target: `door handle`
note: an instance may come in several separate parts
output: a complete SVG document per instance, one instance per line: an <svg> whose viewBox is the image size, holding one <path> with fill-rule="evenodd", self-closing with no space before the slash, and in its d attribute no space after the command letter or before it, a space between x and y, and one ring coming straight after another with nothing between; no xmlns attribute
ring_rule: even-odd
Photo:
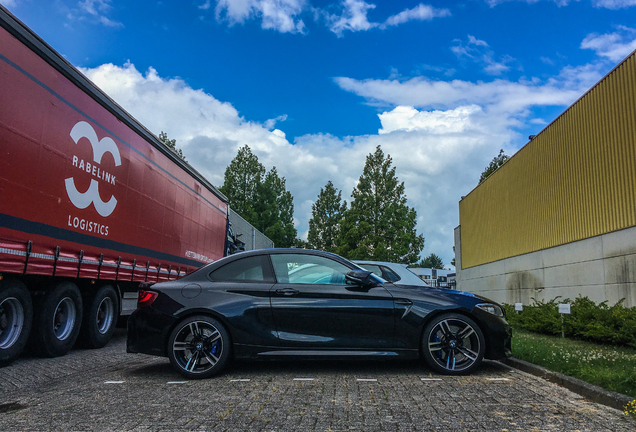
<svg viewBox="0 0 636 432"><path fill-rule="evenodd" d="M399 300L395 300L395 304L401 305L405 305L409 306L413 304L414 303L410 300L406 299L397 299Z"/></svg>
<svg viewBox="0 0 636 432"><path fill-rule="evenodd" d="M276 293L281 294L288 296L294 295L299 293L299 291L291 288L286 288L282 289L278 289L277 288Z"/></svg>

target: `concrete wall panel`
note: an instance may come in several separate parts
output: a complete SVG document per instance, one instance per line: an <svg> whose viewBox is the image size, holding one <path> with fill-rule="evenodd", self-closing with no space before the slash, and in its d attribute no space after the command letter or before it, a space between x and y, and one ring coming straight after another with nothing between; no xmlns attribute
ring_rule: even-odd
<svg viewBox="0 0 636 432"><path fill-rule="evenodd" d="M496 301L512 304L516 302L530 304L533 299L547 301L557 297L574 299L579 295L588 297L595 302L607 301L611 306L622 298L626 299L624 305L628 307L636 306L636 228L627 229L535 252L465 269L457 268L457 289L479 294Z"/></svg>

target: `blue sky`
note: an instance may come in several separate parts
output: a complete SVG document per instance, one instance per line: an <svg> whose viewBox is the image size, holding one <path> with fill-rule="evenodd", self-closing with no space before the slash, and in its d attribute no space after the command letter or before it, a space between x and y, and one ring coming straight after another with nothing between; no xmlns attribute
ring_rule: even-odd
<svg viewBox="0 0 636 432"><path fill-rule="evenodd" d="M448 266L453 255L453 228L458 225L458 200L476 186L480 173L502 147L510 156L527 142L528 135L537 133L636 48L636 0L477 0L453 2L330 0L190 0L186 1L54 0L0 0L3 4L153 132L166 131L183 150L188 160L217 186L222 185L224 169L242 145L248 144L267 168L278 167L295 199L295 215L299 234L306 237L312 202L329 179L348 199L367 157L378 144L393 158L399 179L405 182L408 203L418 211L418 231L427 238L423 255L437 253Z"/></svg>

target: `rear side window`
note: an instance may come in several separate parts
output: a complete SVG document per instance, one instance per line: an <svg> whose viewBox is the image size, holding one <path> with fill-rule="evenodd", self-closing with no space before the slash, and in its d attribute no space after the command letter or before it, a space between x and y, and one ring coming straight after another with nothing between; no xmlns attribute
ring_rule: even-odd
<svg viewBox="0 0 636 432"><path fill-rule="evenodd" d="M227 264L215 270L209 274L209 278L214 281L221 281L226 282L239 281L244 282L249 281L274 282L269 269L269 264L265 256L253 256L237 260Z"/></svg>
<svg viewBox="0 0 636 432"><path fill-rule="evenodd" d="M374 275L384 278L384 276L380 267L376 265L368 264L358 264L358 265L367 270L371 271Z"/></svg>
<svg viewBox="0 0 636 432"><path fill-rule="evenodd" d="M401 277L388 267L382 266L383 275L382 277L386 280L390 282L400 281Z"/></svg>

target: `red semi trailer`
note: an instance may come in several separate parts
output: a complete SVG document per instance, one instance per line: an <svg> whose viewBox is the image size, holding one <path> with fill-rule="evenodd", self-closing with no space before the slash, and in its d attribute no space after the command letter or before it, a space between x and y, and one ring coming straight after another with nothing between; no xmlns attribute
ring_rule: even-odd
<svg viewBox="0 0 636 432"><path fill-rule="evenodd" d="M33 350L47 356L64 355L79 339L86 347L103 347L110 339L119 315L135 309L139 283L172 280L224 255L228 222L227 199L202 176L165 146L150 132L8 11L0 5L0 364L7 364L18 356L28 343Z"/></svg>

